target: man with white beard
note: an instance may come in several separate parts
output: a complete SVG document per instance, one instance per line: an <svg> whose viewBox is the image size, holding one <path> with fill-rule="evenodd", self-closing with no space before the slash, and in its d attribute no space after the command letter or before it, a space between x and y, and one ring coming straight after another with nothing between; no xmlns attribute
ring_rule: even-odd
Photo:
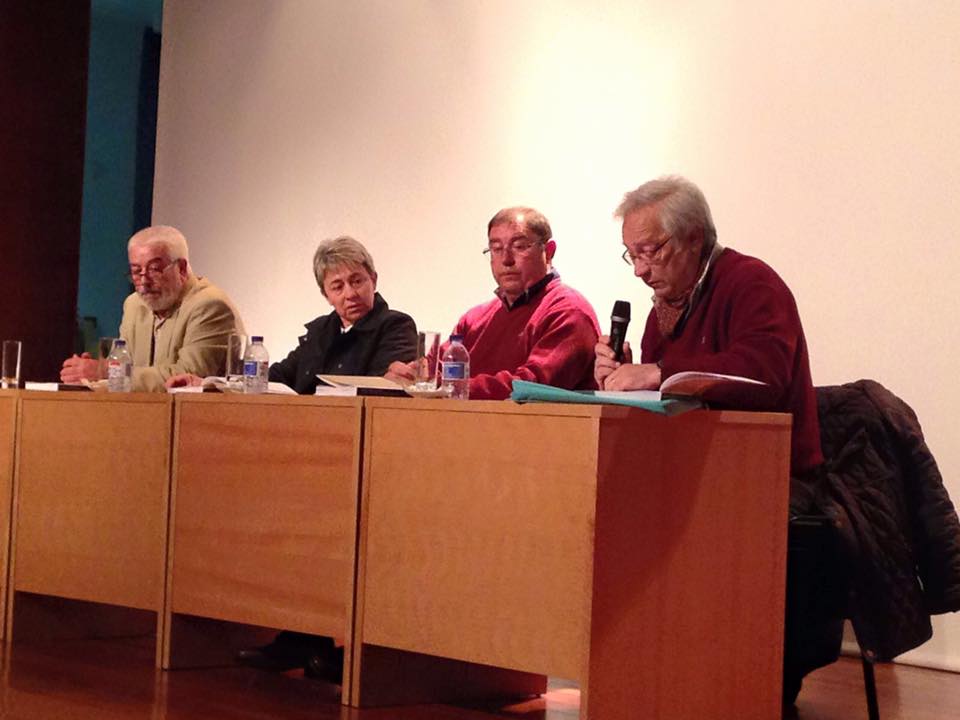
<svg viewBox="0 0 960 720"><path fill-rule="evenodd" d="M119 335L125 341L133 359L133 391L163 391L165 381L174 374L191 373L201 376L222 375L225 369L227 338L232 331L243 332L241 319L234 305L225 293L207 279L195 275L191 269L186 239L177 229L167 226L152 226L135 233L128 242L129 273L136 291L125 299ZM61 381L67 383L101 379L101 370L99 361L85 354L66 359L61 370Z"/></svg>

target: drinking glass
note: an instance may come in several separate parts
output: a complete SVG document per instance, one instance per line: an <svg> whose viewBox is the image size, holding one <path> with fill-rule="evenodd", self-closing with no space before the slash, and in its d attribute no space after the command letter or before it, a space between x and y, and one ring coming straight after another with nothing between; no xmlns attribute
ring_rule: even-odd
<svg viewBox="0 0 960 720"><path fill-rule="evenodd" d="M4 389L15 389L19 387L20 375L21 347L21 342L17 340L4 340L2 347L2 375L0 375L0 386Z"/></svg>
<svg viewBox="0 0 960 720"><path fill-rule="evenodd" d="M241 380L243 376L243 359L246 342L246 335L234 331L228 336L226 362L226 380L233 381Z"/></svg>
<svg viewBox="0 0 960 720"><path fill-rule="evenodd" d="M437 366L439 354L440 334L434 331L420 331L418 335L417 355L414 368L415 378L412 388L418 392L434 391L437 387Z"/></svg>

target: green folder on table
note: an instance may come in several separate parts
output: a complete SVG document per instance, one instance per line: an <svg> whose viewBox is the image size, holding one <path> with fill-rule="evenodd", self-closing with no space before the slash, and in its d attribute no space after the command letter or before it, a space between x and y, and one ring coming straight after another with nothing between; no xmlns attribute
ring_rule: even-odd
<svg viewBox="0 0 960 720"><path fill-rule="evenodd" d="M698 400L690 399L662 398L660 391L573 391L528 381L514 380L511 399L518 402L547 402L593 404L612 404L636 407L660 414L673 415L704 406Z"/></svg>

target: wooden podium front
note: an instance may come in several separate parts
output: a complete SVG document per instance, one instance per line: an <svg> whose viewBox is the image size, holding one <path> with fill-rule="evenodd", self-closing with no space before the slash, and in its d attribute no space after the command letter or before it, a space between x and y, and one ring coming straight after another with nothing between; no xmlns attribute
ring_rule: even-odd
<svg viewBox="0 0 960 720"><path fill-rule="evenodd" d="M6 618L7 572L9 557L9 545L14 463L17 402L18 393L14 390L0 390L0 534L0 578L4 579L0 585L0 618ZM0 619L0 642L5 638L5 623Z"/></svg>
<svg viewBox="0 0 960 720"><path fill-rule="evenodd" d="M238 628L201 621L206 619L332 636L349 642L352 635L354 574L359 484L362 402L359 398L185 394L177 397L168 582L167 622L162 665L168 667L194 666L229 660L238 643Z"/></svg>
<svg viewBox="0 0 960 720"><path fill-rule="evenodd" d="M159 635L164 593L172 399L164 395L20 392L9 582L8 638L17 634L15 599L20 592L147 611L148 622ZM33 614L29 636L60 622L69 633L77 631L63 612L52 610L41 618Z"/></svg>
<svg viewBox="0 0 960 720"><path fill-rule="evenodd" d="M790 433L789 415L697 411L669 418L634 409L606 406L375 399L366 402L352 704L360 706L542 692L546 675L574 680L581 686L581 717L602 720L632 719L779 718L780 708Z"/></svg>

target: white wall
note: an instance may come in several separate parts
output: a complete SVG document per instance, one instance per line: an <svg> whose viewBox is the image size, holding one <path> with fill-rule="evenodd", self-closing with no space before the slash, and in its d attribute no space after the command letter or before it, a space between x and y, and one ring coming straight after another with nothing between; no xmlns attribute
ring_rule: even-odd
<svg viewBox="0 0 960 720"><path fill-rule="evenodd" d="M463 310L489 298L493 283L483 257L486 220L503 205L532 203L550 217L559 246L555 262L563 277L593 300L603 325L615 298L631 299L637 319L649 309L649 293L620 260L619 228L610 215L625 190L662 173L679 172L699 183L711 204L722 244L762 257L781 273L799 300L817 385L874 377L906 399L917 411L954 499L960 502L960 449L954 419L960 396L954 365L960 352L955 281L959 272L960 176L960 5L954 0L828 0L659 3L651 1L385 0L165 0L154 220L181 226L191 242L194 266L223 285L240 305L249 331L263 333L275 359L292 348L304 322L328 310L313 280L309 261L319 239L348 232L367 244L378 262L380 289L391 304L412 314L420 327L448 331ZM960 670L960 620L951 617L937 621L935 638L907 659Z"/></svg>

